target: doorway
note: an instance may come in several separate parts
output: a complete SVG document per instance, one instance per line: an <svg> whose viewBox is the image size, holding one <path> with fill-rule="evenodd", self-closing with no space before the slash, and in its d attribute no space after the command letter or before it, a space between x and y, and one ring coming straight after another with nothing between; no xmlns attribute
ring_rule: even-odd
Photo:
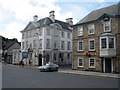
<svg viewBox="0 0 120 90"><path fill-rule="evenodd" d="M42 66L42 56L43 55L39 54L38 65L38 66Z"/></svg>
<svg viewBox="0 0 120 90"><path fill-rule="evenodd" d="M111 58L105 58L104 61L104 72L107 73L111 73L112 67L111 62Z"/></svg>

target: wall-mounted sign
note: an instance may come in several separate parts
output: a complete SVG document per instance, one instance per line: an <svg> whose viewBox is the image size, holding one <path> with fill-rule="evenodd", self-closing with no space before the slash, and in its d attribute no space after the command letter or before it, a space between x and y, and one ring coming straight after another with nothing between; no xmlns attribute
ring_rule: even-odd
<svg viewBox="0 0 120 90"><path fill-rule="evenodd" d="M28 52L23 52L22 55L23 58L28 58Z"/></svg>

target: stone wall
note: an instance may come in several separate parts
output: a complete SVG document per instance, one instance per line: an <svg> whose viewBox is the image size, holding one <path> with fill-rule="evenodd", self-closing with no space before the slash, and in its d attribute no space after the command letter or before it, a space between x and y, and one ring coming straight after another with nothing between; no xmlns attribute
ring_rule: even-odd
<svg viewBox="0 0 120 90"><path fill-rule="evenodd" d="M100 42L99 37L103 32L104 34L103 20L93 23L95 28L95 34L91 35L88 35L88 24L84 24L82 25L83 27L83 36L79 36L77 35L78 31L78 29L77 31L78 26L74 27L73 32L73 56L72 65L72 69L87 70L91 70L100 71L102 72L103 65L102 62L102 58L98 57L100 56ZM120 40L120 30L118 29L119 25L118 27L118 21L120 24L120 20L117 18L111 18L111 29L110 33L115 34L116 36L116 54L117 52L116 58L112 58L113 61L114 59L113 67L113 71L115 72L117 71L118 73L118 65L119 67L118 62L120 65L120 47L119 49L120 43L119 44ZM92 58L93 57L94 57L96 61L96 67L91 69L90 67L89 69L89 57L85 56L85 53L89 51L89 52L90 52ZM89 50L89 39L95 39L95 51L90 51ZM83 42L84 50L82 51L77 51L78 43L79 40L83 40L84 44ZM80 68L82 67L78 67L78 57L80 57L84 58L84 67Z"/></svg>

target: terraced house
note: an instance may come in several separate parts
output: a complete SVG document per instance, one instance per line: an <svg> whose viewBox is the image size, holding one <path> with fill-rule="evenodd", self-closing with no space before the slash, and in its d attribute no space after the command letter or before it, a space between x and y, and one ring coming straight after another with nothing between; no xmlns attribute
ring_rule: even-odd
<svg viewBox="0 0 120 90"><path fill-rule="evenodd" d="M73 54L72 69L86 70L91 71L96 71L110 73L120 73L120 66L119 68L120 62L120 7L120 3L117 4L96 10L92 11L91 13L86 16L76 24L73 27Z"/></svg>
<svg viewBox="0 0 120 90"><path fill-rule="evenodd" d="M30 60L31 60L33 65L39 65L39 66L43 65L48 62L52 62L60 64L71 64L71 60L72 46L72 31L70 27L71 24L72 26L72 18L70 18L66 19L66 22L65 22L58 20L55 19L55 14L54 16L55 11L51 11L50 13L49 11L49 17L43 18L39 20L38 21L38 17L36 14L33 18L33 21L30 21L29 23L21 33L22 33L21 50L23 54L22 54L23 56L22 57L26 59L26 63L27 62Z"/></svg>

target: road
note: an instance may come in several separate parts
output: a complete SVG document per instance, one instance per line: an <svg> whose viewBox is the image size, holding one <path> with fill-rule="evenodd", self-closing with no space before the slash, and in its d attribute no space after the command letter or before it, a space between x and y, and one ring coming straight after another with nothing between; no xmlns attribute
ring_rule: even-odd
<svg viewBox="0 0 120 90"><path fill-rule="evenodd" d="M67 74L56 72L39 72L39 70L30 68L19 67L3 65L2 68L2 74L3 78L2 76L3 81L2 82L3 88L117 88L118 86L118 81L117 79L109 78L98 77L90 76L77 75L71 74Z"/></svg>

